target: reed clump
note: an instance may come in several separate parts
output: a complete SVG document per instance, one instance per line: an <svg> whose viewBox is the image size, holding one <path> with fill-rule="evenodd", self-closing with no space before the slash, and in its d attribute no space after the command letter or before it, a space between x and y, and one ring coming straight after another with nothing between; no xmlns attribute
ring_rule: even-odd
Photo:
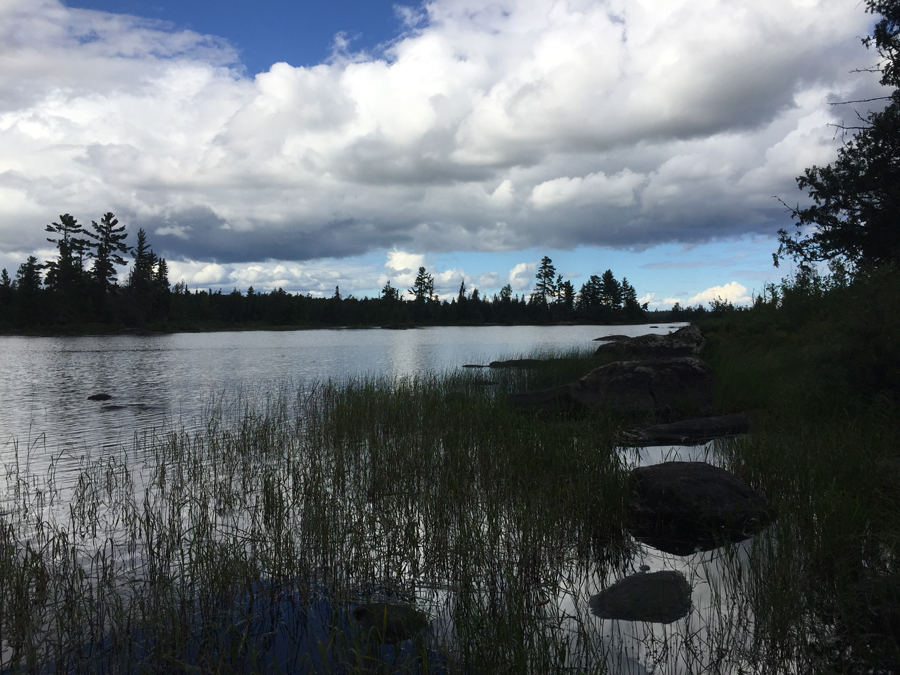
<svg viewBox="0 0 900 675"><path fill-rule="evenodd" d="M136 437L133 447L83 463L75 477L33 476L11 463L6 469L8 495L0 533L0 633L3 672L269 671L278 668L312 672L404 668L394 648L367 645L351 620L350 607L376 596L411 603L437 622L404 658L451 671L468 669L472 663L551 663L558 648L546 629L565 618L553 615L564 560L594 560L608 568L632 547L623 529L624 478L614 447L615 421L608 417L548 422L513 415L493 390L517 385L514 381L486 388L479 374L448 375L397 380L363 379L260 394L244 401L219 401L210 408L206 429L195 433L173 430Z"/></svg>

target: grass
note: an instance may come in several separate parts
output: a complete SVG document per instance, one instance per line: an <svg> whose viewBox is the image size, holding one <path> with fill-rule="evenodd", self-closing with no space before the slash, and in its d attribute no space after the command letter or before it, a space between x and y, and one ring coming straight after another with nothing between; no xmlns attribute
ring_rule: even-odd
<svg viewBox="0 0 900 675"><path fill-rule="evenodd" d="M717 460L765 493L781 517L755 540L682 560L651 553L627 536L626 455L617 450L618 433L636 421L606 411L575 417L537 417L513 413L502 394L567 382L602 363L585 353L558 354L539 368L468 371L394 380L361 379L214 401L202 432L160 431L137 438L132 447L85 462L74 475L30 475L24 457L6 465L6 500L0 524L0 672L470 672L477 673L626 672L639 666L657 672L846 672L891 667L897 644L871 627L868 580L896 573L900 504L880 462L897 454L897 415L889 395L861 398L817 368L834 355L830 344L793 325L780 337L753 324L756 316L716 319L703 326L711 341L707 357L718 377L717 410L759 409L760 423L752 436L715 444ZM615 579L634 572L643 559L687 570L696 593L694 613L670 626L604 623L589 614L587 599ZM371 644L349 617L354 606L384 599L411 603L430 617L429 630L396 647Z"/></svg>

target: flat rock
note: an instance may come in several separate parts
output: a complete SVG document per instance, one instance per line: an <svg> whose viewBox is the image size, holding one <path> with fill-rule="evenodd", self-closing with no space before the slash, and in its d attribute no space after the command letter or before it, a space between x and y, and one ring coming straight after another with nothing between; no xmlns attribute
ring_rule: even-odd
<svg viewBox="0 0 900 675"><path fill-rule="evenodd" d="M87 397L87 400L98 401L105 401L109 400L113 398L111 394L105 393L97 393Z"/></svg>
<svg viewBox="0 0 900 675"><path fill-rule="evenodd" d="M593 614L603 619L660 623L668 624L681 619L689 613L692 607L691 596L692 588L683 574L677 571L662 571L653 573L640 573L624 578L590 598L589 605Z"/></svg>
<svg viewBox="0 0 900 675"><path fill-rule="evenodd" d="M678 555L687 555L698 550L710 550L729 541L739 541L747 538L774 520L776 513L767 503L765 497L748 486L731 472L704 462L668 462L634 469L629 476L633 497L631 506L632 516L629 528L636 538L656 548Z"/></svg>
<svg viewBox="0 0 900 675"><path fill-rule="evenodd" d="M576 381L550 389L508 395L507 400L510 406L517 409L539 411L575 411L610 407L630 411L657 411L668 409L697 411L707 409L712 403L713 374L708 365L697 357L678 357L665 359L614 362L597 368Z"/></svg>
<svg viewBox="0 0 900 675"><path fill-rule="evenodd" d="M752 420L751 414L747 412L727 415L697 418L680 421L668 424L655 425L644 429L628 437L629 444L636 446L659 445L698 445L714 439L748 433L750 429Z"/></svg>
<svg viewBox="0 0 900 675"><path fill-rule="evenodd" d="M623 335L612 335L602 336L594 339L593 341L604 342L610 342L624 340L628 340L633 339L629 336Z"/></svg>
<svg viewBox="0 0 900 675"><path fill-rule="evenodd" d="M380 644L395 644L413 637L427 626L428 621L426 615L408 604L379 602L361 605L353 609L351 614L361 631L370 642Z"/></svg>
<svg viewBox="0 0 900 675"><path fill-rule="evenodd" d="M702 352L706 342L699 328L695 326L685 326L671 333L663 335L657 334L649 334L627 339L606 342L598 347L595 353L598 357L611 355L632 358L654 358L696 355Z"/></svg>

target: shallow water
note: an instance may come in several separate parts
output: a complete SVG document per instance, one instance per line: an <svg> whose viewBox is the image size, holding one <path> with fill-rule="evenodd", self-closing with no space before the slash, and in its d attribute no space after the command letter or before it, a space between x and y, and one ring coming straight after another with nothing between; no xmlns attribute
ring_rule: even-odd
<svg viewBox="0 0 900 675"><path fill-rule="evenodd" d="M55 461L58 478L86 458L132 446L135 437L153 429L196 429L203 425L212 401L246 399L261 391L277 391L284 387L299 388L315 382L366 376L400 376L451 370L470 363L482 363L546 351L597 347L594 338L617 333L632 335L667 332L683 324L661 324L654 329L647 326L558 326L434 327L411 330L335 330L186 333L172 335L56 337L0 337L0 401L0 465L14 463L40 475ZM113 398L107 401L89 401L88 395L108 392Z"/></svg>

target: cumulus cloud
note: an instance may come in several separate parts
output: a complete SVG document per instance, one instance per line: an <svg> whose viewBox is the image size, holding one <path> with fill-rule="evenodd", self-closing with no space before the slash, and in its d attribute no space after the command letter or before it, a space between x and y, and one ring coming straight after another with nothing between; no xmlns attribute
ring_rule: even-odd
<svg viewBox="0 0 900 675"><path fill-rule="evenodd" d="M685 301L677 298L666 298L662 304L671 305L678 302L683 306L705 305L718 299L724 300L736 304L745 304L751 302L752 298L748 293L748 288L737 282L733 281L726 284L709 288L694 295Z"/></svg>
<svg viewBox="0 0 900 675"><path fill-rule="evenodd" d="M0 252L33 250L42 245L42 225L66 211L85 222L110 209L126 224L154 233L153 248L170 260L203 262L192 274L210 279L228 264L344 258L376 250L431 252L462 250L501 251L586 245L641 247L668 241L688 242L774 231L787 217L772 195L799 196L793 179L806 165L829 162L837 142L827 124L841 114L827 104L837 99L864 98L877 90L875 76L849 72L875 61L858 43L871 18L853 3L770 0L736 4L727 0L574 0L549 4L542 0L434 0L402 13L406 35L375 56L356 55L339 48L328 62L308 68L279 63L250 79L243 74L234 49L221 39L126 16L68 8L58 0L5 0L0 9ZM418 265L397 258L396 286ZM525 289L521 270L508 276L514 289ZM273 278L294 279L288 266Z"/></svg>

